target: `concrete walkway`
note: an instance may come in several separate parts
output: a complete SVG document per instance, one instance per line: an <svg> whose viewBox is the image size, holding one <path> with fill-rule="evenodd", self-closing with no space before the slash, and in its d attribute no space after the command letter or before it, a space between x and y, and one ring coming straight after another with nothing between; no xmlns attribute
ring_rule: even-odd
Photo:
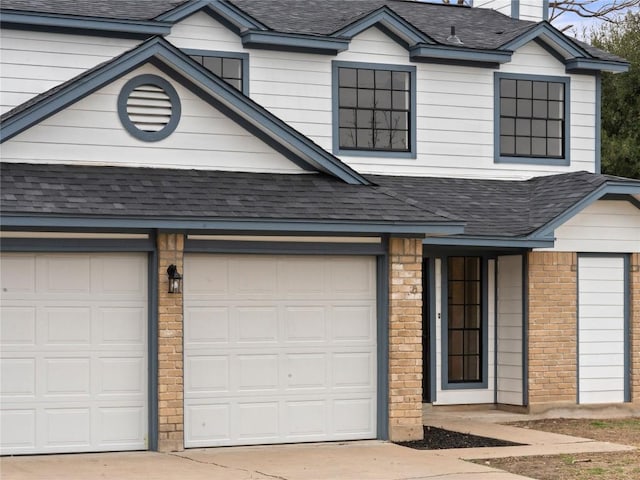
<svg viewBox="0 0 640 480"><path fill-rule="evenodd" d="M214 480L523 480L527 478L464 460L517 456L627 451L635 448L626 446L508 426L498 423L531 419L531 415L511 414L495 410L460 412L434 410L425 415L425 424L456 431L528 444L521 446L423 451L415 450L384 442L373 441L227 448L192 449L180 453L164 454L153 452L140 452L6 457L0 459L0 477L4 480L95 480L102 479L137 480L141 479Z"/></svg>

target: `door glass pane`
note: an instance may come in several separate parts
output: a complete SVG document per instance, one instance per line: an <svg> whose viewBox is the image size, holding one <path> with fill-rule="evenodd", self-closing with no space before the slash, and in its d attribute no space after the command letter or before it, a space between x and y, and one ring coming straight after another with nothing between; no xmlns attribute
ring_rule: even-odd
<svg viewBox="0 0 640 480"><path fill-rule="evenodd" d="M454 331L456 330L450 332L449 339L449 355L460 355L464 353L463 336L463 331Z"/></svg>
<svg viewBox="0 0 640 480"><path fill-rule="evenodd" d="M449 322L450 328L464 328L465 324L465 309L464 305L449 305Z"/></svg>
<svg viewBox="0 0 640 480"><path fill-rule="evenodd" d="M450 382L462 381L464 380L463 367L463 356L448 356L448 377Z"/></svg>

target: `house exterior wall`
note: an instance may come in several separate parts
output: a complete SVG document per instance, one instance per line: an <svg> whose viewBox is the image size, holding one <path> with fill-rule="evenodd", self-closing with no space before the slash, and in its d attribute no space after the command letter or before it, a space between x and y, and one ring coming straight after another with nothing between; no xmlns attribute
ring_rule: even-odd
<svg viewBox="0 0 640 480"><path fill-rule="evenodd" d="M167 268L172 264L176 265L179 272L183 272L184 235L175 233L159 233L157 238L158 260L158 419L159 427L158 450L162 452L183 450L184 438L184 417L183 396L184 390L183 371L183 294L169 294Z"/></svg>
<svg viewBox="0 0 640 480"><path fill-rule="evenodd" d="M185 168L277 173L303 173L302 169L281 154L207 103L191 91L174 81L169 81L176 90L180 99L182 113L176 130L168 137L160 141L148 142L135 138L124 129L118 115L118 96L122 88L129 79L145 74L151 74L166 78L160 70L149 64L135 70L13 138L3 144L3 162L53 163L76 163L90 165L107 165L141 167Z"/></svg>
<svg viewBox="0 0 640 480"><path fill-rule="evenodd" d="M545 250L560 251L627 253L640 251L640 209L628 201L620 200L599 200L590 205L556 229L554 247Z"/></svg>
<svg viewBox="0 0 640 480"><path fill-rule="evenodd" d="M577 387L577 271L577 254L570 252L534 252L528 253L528 342L528 393L529 407L532 412L558 406L576 403Z"/></svg>
<svg viewBox="0 0 640 480"><path fill-rule="evenodd" d="M2 94L0 98L0 113L3 113L37 95L105 61L109 60L134 47L140 41L100 36L74 35L58 33L4 29L0 30L0 81Z"/></svg>
<svg viewBox="0 0 640 480"><path fill-rule="evenodd" d="M373 157L340 155L340 159L362 173L516 179L580 170L595 171L595 76L567 74L563 63L554 58L547 50L531 41L515 52L510 62L501 66L499 72L567 77L571 79L571 156L571 165L563 166L494 163L493 127L494 97L494 69L410 62L407 50L377 28L373 27L354 37L347 50L335 56L244 48L239 37L203 12L191 16L174 26L168 40L181 48L187 48L249 53L249 96L328 151L332 151L332 111L331 66L333 61L343 61L416 67L417 97L416 127L417 143L417 158Z"/></svg>
<svg viewBox="0 0 640 480"><path fill-rule="evenodd" d="M405 441L423 438L422 415L422 244L420 239L391 238L389 245L390 280L389 317L389 435L391 441Z"/></svg>

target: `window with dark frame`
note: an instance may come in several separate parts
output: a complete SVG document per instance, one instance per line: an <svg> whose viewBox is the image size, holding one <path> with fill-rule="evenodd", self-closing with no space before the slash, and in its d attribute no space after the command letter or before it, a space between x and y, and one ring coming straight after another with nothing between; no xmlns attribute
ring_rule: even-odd
<svg viewBox="0 0 640 480"><path fill-rule="evenodd" d="M339 145L341 149L401 152L409 152L411 147L410 134L411 72L382 69L352 68L339 67L338 71L339 83Z"/></svg>
<svg viewBox="0 0 640 480"><path fill-rule="evenodd" d="M482 382L482 290L481 286L482 270L482 258L473 256L461 256L459 257L448 257L448 323L447 327L448 337L448 383L454 383Z"/></svg>
<svg viewBox="0 0 640 480"><path fill-rule="evenodd" d="M242 58L235 58L214 56L190 55L191 58L238 90L242 92Z"/></svg>
<svg viewBox="0 0 640 480"><path fill-rule="evenodd" d="M561 82L501 78L500 83L500 156L563 158L565 145L565 83Z"/></svg>

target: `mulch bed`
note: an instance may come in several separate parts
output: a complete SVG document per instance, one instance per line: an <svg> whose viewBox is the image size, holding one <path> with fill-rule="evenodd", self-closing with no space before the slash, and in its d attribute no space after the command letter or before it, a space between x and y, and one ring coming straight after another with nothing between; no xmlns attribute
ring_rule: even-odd
<svg viewBox="0 0 640 480"><path fill-rule="evenodd" d="M484 437L441 429L436 427L424 426L424 440L420 440L405 442L398 442L399 445L415 449L424 450L450 449L459 448L494 447L509 446L518 446L523 444L496 439Z"/></svg>

